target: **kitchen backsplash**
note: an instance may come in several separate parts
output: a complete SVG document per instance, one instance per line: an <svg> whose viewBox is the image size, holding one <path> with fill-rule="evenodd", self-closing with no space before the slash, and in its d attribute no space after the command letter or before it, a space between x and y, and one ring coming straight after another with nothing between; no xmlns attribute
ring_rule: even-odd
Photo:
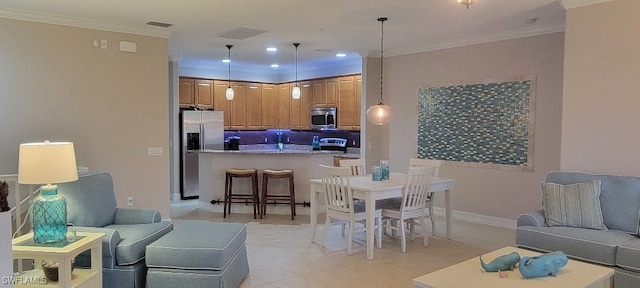
<svg viewBox="0 0 640 288"><path fill-rule="evenodd" d="M347 139L347 147L356 148L360 148L360 131L354 131L334 130L330 131L309 131L278 129L273 130L257 131L228 130L224 132L224 137L227 138L236 136L240 138L240 145L271 144L278 144L278 137L280 137L281 141L286 144L311 145L314 134L317 135L321 138L342 138Z"/></svg>

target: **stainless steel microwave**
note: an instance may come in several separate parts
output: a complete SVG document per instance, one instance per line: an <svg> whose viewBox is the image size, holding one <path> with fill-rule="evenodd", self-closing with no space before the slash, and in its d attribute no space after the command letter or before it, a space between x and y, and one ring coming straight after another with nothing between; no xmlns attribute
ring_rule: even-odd
<svg viewBox="0 0 640 288"><path fill-rule="evenodd" d="M336 117L337 113L337 109L334 107L315 107L311 109L311 128L315 130L327 130L336 129L337 125L337 119Z"/></svg>

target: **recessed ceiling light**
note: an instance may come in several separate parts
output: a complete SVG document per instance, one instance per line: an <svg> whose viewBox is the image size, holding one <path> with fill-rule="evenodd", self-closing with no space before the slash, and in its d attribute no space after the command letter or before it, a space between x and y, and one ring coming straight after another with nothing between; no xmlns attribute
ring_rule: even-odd
<svg viewBox="0 0 640 288"><path fill-rule="evenodd" d="M271 67L274 68L279 68L279 64L271 64Z"/></svg>
<svg viewBox="0 0 640 288"><path fill-rule="evenodd" d="M336 57L345 57L346 55L346 53L338 53L337 52Z"/></svg>
<svg viewBox="0 0 640 288"><path fill-rule="evenodd" d="M277 50L277 48L275 47L268 47L266 50L266 51L271 52L276 52Z"/></svg>
<svg viewBox="0 0 640 288"><path fill-rule="evenodd" d="M228 59L227 59L222 60L223 63L228 63L232 61Z"/></svg>

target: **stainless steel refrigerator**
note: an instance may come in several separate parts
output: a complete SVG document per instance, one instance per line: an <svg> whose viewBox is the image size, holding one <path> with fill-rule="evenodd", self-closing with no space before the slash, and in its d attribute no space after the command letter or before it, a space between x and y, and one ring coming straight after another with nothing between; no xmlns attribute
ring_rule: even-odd
<svg viewBox="0 0 640 288"><path fill-rule="evenodd" d="M180 177L181 187L181 199L195 199L199 197L199 154L195 151L205 149L224 150L224 116L222 111L192 110L182 110L180 113L181 153L181 173Z"/></svg>

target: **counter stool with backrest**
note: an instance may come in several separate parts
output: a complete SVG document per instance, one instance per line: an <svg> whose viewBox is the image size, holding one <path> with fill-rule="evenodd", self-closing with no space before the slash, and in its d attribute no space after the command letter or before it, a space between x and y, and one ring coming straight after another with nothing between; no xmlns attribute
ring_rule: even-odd
<svg viewBox="0 0 640 288"><path fill-rule="evenodd" d="M285 200L290 203L291 211L291 218L293 221L296 214L295 209L294 177L293 170L280 170L266 169L263 171L262 184L262 195L261 210L260 218L263 218L266 213L266 209L267 201L270 200L278 201L279 200ZM288 195L286 194L276 194L268 192L268 182L270 178L288 179L289 191Z"/></svg>
<svg viewBox="0 0 640 288"><path fill-rule="evenodd" d="M254 219L258 219L256 215L260 213L258 188L257 170L252 168L245 169L234 168L226 170L224 212L222 217L226 218L227 213L231 214L231 204L233 200L253 200ZM233 178L250 178L251 194L233 193Z"/></svg>

